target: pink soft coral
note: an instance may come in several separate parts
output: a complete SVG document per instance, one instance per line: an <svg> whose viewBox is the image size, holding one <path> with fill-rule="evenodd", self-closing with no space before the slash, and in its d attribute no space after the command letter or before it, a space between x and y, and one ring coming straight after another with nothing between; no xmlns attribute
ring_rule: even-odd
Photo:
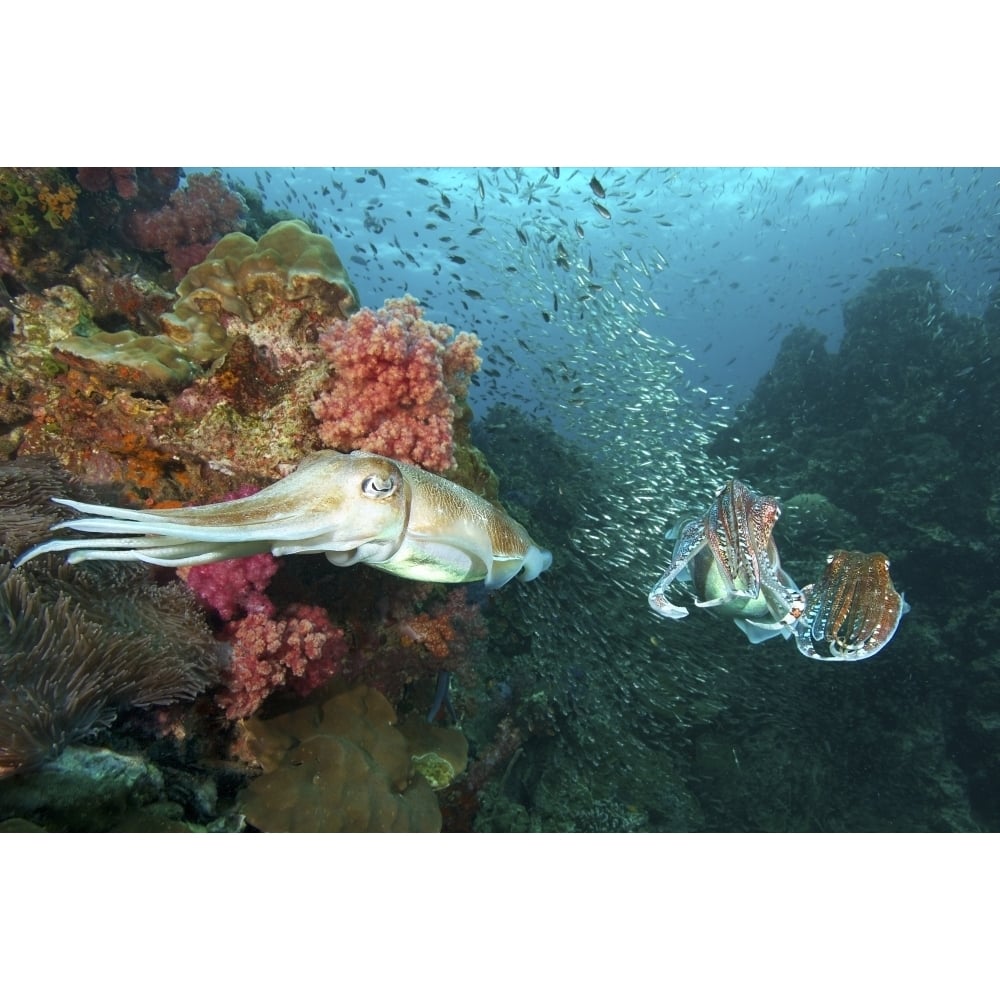
<svg viewBox="0 0 1000 1000"><path fill-rule="evenodd" d="M204 606L216 612L224 623L245 614L257 613L269 616L274 613L274 605L264 592L279 567L279 561L269 553L183 568L177 574L182 577Z"/></svg>
<svg viewBox="0 0 1000 1000"><path fill-rule="evenodd" d="M324 608L294 602L279 610L265 592L281 561L268 553L178 569L178 574L208 610L214 611L224 624L217 636L230 647L229 661L223 672L222 687L215 699L230 720L252 715L273 691L287 687L304 697L339 671L348 651L343 629L334 626ZM253 495L258 489L249 485L223 497L227 500Z"/></svg>
<svg viewBox="0 0 1000 1000"><path fill-rule="evenodd" d="M416 298L389 299L380 310L363 309L345 321L335 321L318 341L335 368L333 379L317 398L312 407L324 445L346 451L361 449L415 463L434 471L444 471L454 464L453 428L459 400L467 394L470 377L479 367L477 336L425 320Z"/></svg>
<svg viewBox="0 0 1000 1000"><path fill-rule="evenodd" d="M166 206L151 212L135 212L126 225L127 234L140 250L162 250L178 281L193 264L201 262L219 239L230 232L241 231L247 207L242 197L226 187L217 171L210 174L190 174L186 186L174 192Z"/></svg>
<svg viewBox="0 0 1000 1000"><path fill-rule="evenodd" d="M195 594L205 608L216 613L224 623L250 613L259 613L269 617L274 614L275 606L264 592L280 566L280 561L268 552L260 554L178 569L177 574ZM258 487L247 485L220 497L220 502L242 498L258 493Z"/></svg>
<svg viewBox="0 0 1000 1000"><path fill-rule="evenodd" d="M223 688L215 698L229 719L244 718L254 713L268 695L280 688L289 687L302 696L310 693L339 671L348 650L343 630L334 626L323 608L299 604L291 604L275 619L260 611L225 626L224 635L231 644L231 660L223 673Z"/></svg>

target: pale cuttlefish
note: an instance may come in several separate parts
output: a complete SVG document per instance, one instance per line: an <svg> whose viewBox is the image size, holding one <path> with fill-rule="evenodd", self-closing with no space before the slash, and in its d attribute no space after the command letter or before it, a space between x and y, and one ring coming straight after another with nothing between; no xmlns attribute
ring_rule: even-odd
<svg viewBox="0 0 1000 1000"><path fill-rule="evenodd" d="M679 521L667 535L676 539L669 566L649 594L649 606L661 616L677 619L688 616L688 609L672 604L666 595L674 581L689 586L695 605L732 619L754 644L779 635L790 637L806 605L802 593L782 567L772 531L782 511L776 498L762 495L735 478L725 485L702 516Z"/></svg>
<svg viewBox="0 0 1000 1000"><path fill-rule="evenodd" d="M824 660L861 660L874 655L892 639L903 615L910 609L903 596L896 591L889 574L889 559L881 552L868 554L856 551L836 550L828 558L825 572L821 582L803 587L806 608L796 630L796 640L799 651L808 657Z"/></svg>
<svg viewBox="0 0 1000 1000"><path fill-rule="evenodd" d="M66 551L69 563L90 560L141 561L163 566L191 566L266 552L279 556L322 552L333 565L349 566L359 562L407 579L457 584L482 580L490 588L499 587L519 573L528 581L550 567L552 555L537 545L522 525L479 495L413 465L367 452L320 451L304 458L292 474L250 496L212 504L167 510L134 510L57 498L53 500L87 516L58 523L53 530L70 529L103 536L54 539L40 544L19 557L16 566L45 552Z"/></svg>

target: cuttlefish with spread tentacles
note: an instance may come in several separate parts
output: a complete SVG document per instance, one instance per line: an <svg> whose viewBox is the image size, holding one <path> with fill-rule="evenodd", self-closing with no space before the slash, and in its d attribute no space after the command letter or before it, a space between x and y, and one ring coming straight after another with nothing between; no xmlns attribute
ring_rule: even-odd
<svg viewBox="0 0 1000 1000"><path fill-rule="evenodd" d="M689 583L695 595L695 604L732 619L754 644L779 635L791 636L805 605L801 592L782 567L772 531L782 511L776 498L760 494L739 480L732 479L720 491L702 516L679 521L670 534L676 539L669 567L648 595L651 608L664 617L677 619L688 615L687 609L673 604L667 597L669 587L676 580Z"/></svg>
<svg viewBox="0 0 1000 1000"><path fill-rule="evenodd" d="M321 552L337 567L364 563L397 576L428 582L458 583L484 581L488 588L499 587L519 573L529 581L551 566L552 554L536 545L522 525L482 497L418 467L371 453L322 451L306 457L292 474L246 498L183 509L134 510L52 498L86 516L61 522L54 530L73 529L106 537L53 539L36 546L18 558L16 566L45 552L67 551L69 563L95 559L139 561L165 566L190 566L266 552L279 556Z"/></svg>
<svg viewBox="0 0 1000 1000"><path fill-rule="evenodd" d="M649 606L663 617L678 619L688 615L687 609L673 604L667 595L674 581L686 583L696 605L730 618L756 644L778 635L794 637L800 653L817 660L863 660L876 654L890 641L909 606L895 589L889 574L889 562L884 554L837 550L829 556L823 579L800 589L782 568L772 530L782 511L776 498L757 493L740 480L729 480L703 515L679 521L670 534L676 541L669 566L649 594Z"/></svg>

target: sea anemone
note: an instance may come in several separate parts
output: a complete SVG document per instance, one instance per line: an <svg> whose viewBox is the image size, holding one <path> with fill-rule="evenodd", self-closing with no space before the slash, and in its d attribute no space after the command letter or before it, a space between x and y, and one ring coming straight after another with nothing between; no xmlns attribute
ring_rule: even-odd
<svg viewBox="0 0 1000 1000"><path fill-rule="evenodd" d="M218 680L219 664L211 634L190 593L179 581L159 587L141 567L99 563L86 568L69 566L55 558L18 569L0 563L0 777L41 765L59 754L63 748L111 722L121 709L168 703L195 696ZM38 536L56 519L47 497L80 491L58 467L37 461L0 466L0 554L9 559L14 538L18 549Z"/></svg>

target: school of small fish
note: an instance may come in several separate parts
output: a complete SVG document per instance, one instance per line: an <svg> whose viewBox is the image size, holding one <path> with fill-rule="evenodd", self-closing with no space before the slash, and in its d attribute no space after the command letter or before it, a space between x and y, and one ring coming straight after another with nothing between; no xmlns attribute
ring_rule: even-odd
<svg viewBox="0 0 1000 1000"><path fill-rule="evenodd" d="M943 273L945 289L970 312L981 312L1000 270L994 239L1000 207L1000 170L730 170L502 167L473 169L328 169L230 172L236 180L258 187L269 203L300 216L333 239L367 305L408 291L422 300L430 317L479 334L485 360L469 398L479 421L499 402L515 406L584 450L607 473L601 494L582 497L571 553L599 579L600 593L643 606L651 572L666 562L663 530L733 473L705 450L716 432L731 421L731 409L769 366L783 334L802 321L824 331L835 347L841 305L883 267L913 265ZM582 634L590 627L579 617L566 625ZM544 487L560 490L558 469ZM803 243L804 225L821 242Z"/></svg>

